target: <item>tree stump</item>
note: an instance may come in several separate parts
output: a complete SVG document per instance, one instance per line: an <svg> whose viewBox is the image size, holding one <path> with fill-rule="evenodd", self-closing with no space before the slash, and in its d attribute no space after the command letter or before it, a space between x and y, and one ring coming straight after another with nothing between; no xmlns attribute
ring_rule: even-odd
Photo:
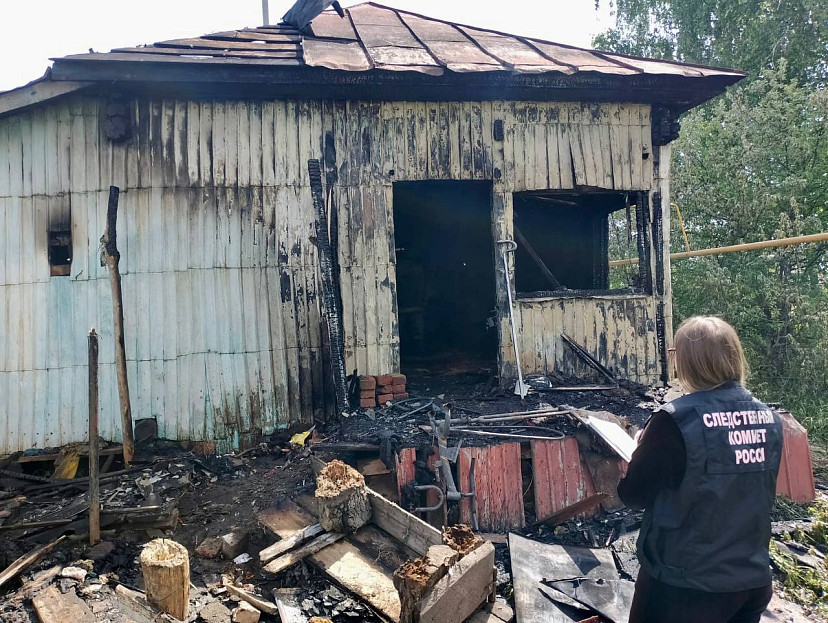
<svg viewBox="0 0 828 623"><path fill-rule="evenodd" d="M144 578L144 582L148 601L162 611L167 613L180 620L186 620L188 616L190 574L188 553L185 547L174 541L166 539L155 539L146 545L140 556L140 561Z"/></svg>
<svg viewBox="0 0 828 623"><path fill-rule="evenodd" d="M321 471L317 479L317 488L315 496L318 503L319 522L324 529L330 532L350 533L356 531L371 519L371 510L363 475L340 460L333 460Z"/></svg>

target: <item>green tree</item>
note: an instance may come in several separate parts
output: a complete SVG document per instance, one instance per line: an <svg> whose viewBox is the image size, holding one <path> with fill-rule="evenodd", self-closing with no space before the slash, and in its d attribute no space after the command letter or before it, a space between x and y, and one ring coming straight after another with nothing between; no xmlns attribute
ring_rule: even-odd
<svg viewBox="0 0 828 623"><path fill-rule="evenodd" d="M595 39L595 47L617 52L739 68L757 76L765 67L774 67L782 57L788 60L790 74L808 82L823 82L828 76L828 0L604 0L615 4L616 26ZM603 0L596 0L597 7Z"/></svg>
<svg viewBox="0 0 828 623"><path fill-rule="evenodd" d="M684 118L682 135L673 148L673 200L681 206L694 248L702 248L828 231L828 91L813 89L785 77L785 62L779 68L731 92L708 107L693 112ZM809 245L682 260L672 263L677 320L693 314L721 314L739 329L753 370L753 385L765 398L783 401L805 419L814 433L828 433L828 244ZM678 231L673 236L674 251L682 249Z"/></svg>

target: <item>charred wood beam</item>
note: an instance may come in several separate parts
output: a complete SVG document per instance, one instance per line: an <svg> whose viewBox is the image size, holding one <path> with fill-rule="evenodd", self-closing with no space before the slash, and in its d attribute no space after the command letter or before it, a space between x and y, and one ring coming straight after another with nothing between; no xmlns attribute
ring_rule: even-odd
<svg viewBox="0 0 828 623"><path fill-rule="evenodd" d="M315 222L316 244L319 256L319 264L321 275L322 295L321 300L328 330L331 353L331 370L333 378L337 418L349 408L347 389L347 378L345 366L344 343L344 331L342 322L338 276L334 274L335 258L328 238L328 222L323 194L321 169L319 160L311 159L308 163L308 167L311 189L316 216Z"/></svg>
<svg viewBox="0 0 828 623"><path fill-rule="evenodd" d="M541 272L553 287L553 290L558 290L565 289L546 265L545 263L522 233L517 224L513 224L515 237L519 243L526 251L530 257L535 263Z"/></svg>

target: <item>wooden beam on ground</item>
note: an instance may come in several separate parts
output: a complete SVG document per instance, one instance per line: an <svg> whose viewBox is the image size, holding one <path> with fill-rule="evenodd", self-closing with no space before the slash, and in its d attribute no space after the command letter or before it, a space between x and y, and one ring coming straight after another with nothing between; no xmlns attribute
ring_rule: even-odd
<svg viewBox="0 0 828 623"><path fill-rule="evenodd" d="M277 605L263 598L242 589L234 585L232 580L228 575L223 575L222 578L223 585L230 594L250 604L262 612L273 615L278 614L278 609Z"/></svg>
<svg viewBox="0 0 828 623"><path fill-rule="evenodd" d="M546 524L550 526L555 526L586 512L599 505L603 501L609 497L608 494L601 492L589 496L569 506L543 518L538 519L533 525Z"/></svg>
<svg viewBox="0 0 828 623"><path fill-rule="evenodd" d="M0 587L9 581L39 561L44 556L54 549L60 543L68 537L62 536L55 540L32 551L20 557L5 569L0 575Z"/></svg>
<svg viewBox="0 0 828 623"><path fill-rule="evenodd" d="M307 623L308 619L302 610L299 604L299 599L300 589L290 588L284 589L274 589L273 595L281 623Z"/></svg>
<svg viewBox="0 0 828 623"><path fill-rule="evenodd" d="M321 534L325 531L319 523L310 526L298 532L292 536L283 539L260 551L259 555L261 564L266 564L280 555L300 545L306 541Z"/></svg>
<svg viewBox="0 0 828 623"><path fill-rule="evenodd" d="M270 561L262 570L268 573L276 574L286 569L307 557L319 552L328 546L338 541L345 536L341 533L333 533L327 532L294 551L289 552Z"/></svg>
<svg viewBox="0 0 828 623"><path fill-rule="evenodd" d="M73 590L63 594L52 584L34 597L32 601L34 608L41 623L96 623L96 618L92 612Z"/></svg>
<svg viewBox="0 0 828 623"><path fill-rule="evenodd" d="M420 610L419 623L461 623L473 614L494 590L494 546L487 542L482 545L461 559L452 567L451 572L439 580L424 599Z"/></svg>
<svg viewBox="0 0 828 623"><path fill-rule="evenodd" d="M379 494L368 488L368 495L372 510L372 523L403 543L420 555L425 555L430 546L442 544L442 535L438 530Z"/></svg>

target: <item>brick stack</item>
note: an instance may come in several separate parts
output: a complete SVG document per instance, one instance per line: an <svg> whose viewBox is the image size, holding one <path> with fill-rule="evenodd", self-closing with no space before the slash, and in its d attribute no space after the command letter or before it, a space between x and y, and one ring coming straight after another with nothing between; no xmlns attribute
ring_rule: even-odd
<svg viewBox="0 0 828 623"><path fill-rule="evenodd" d="M390 375L368 376L359 376L360 388L360 408L375 408L377 405L382 406L391 401L407 399L409 395L406 391L406 379L405 375L398 374Z"/></svg>

